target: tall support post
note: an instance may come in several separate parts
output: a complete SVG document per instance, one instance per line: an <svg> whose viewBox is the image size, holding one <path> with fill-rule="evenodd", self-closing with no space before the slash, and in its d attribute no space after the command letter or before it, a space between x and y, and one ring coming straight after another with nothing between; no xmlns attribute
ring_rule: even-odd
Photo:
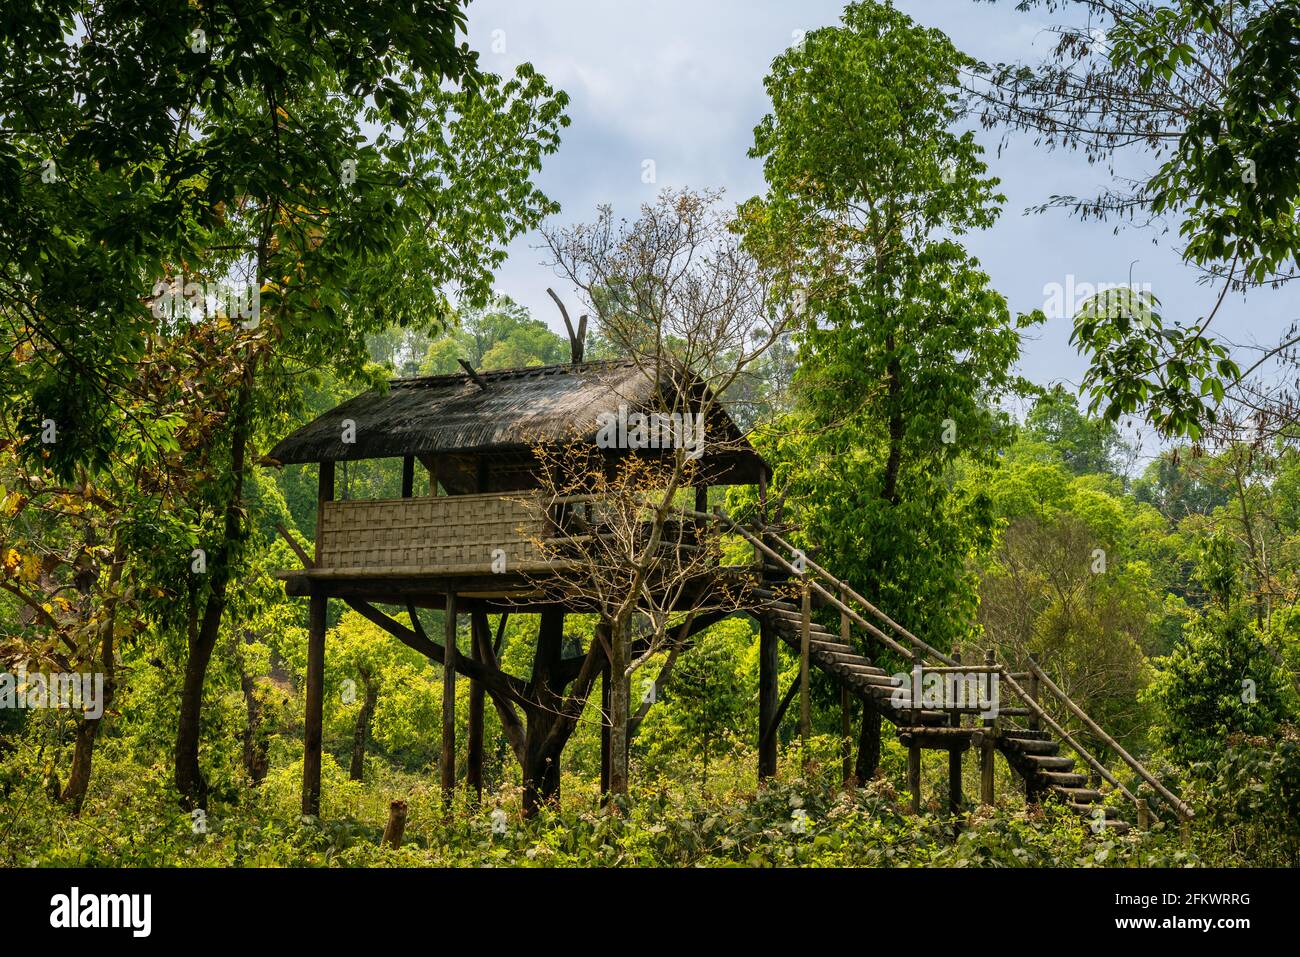
<svg viewBox="0 0 1300 957"><path fill-rule="evenodd" d="M908 746L908 782L910 797L910 806L914 814L919 814L921 807L921 748L915 743L916 737L914 733L911 739L913 743Z"/></svg>
<svg viewBox="0 0 1300 957"><path fill-rule="evenodd" d="M600 780L601 805L605 804L609 793L610 783L611 734L612 730L610 718L611 694L611 671L609 659L607 655L602 665L601 680L601 713Z"/></svg>
<svg viewBox="0 0 1300 957"><path fill-rule="evenodd" d="M308 658L305 695L302 811L304 815L319 816L320 806L323 708L325 641L327 619L327 599L318 585L312 589L309 611Z"/></svg>
<svg viewBox="0 0 1300 957"><path fill-rule="evenodd" d="M309 609L308 659L305 694L302 811L304 815L319 816L320 798L325 642L327 623L328 600L320 585L312 587ZM321 561L324 518L327 503L334 499L335 465L333 461L320 462L318 481L318 504L315 543L315 559L318 565Z"/></svg>
<svg viewBox="0 0 1300 957"><path fill-rule="evenodd" d="M441 773L441 788L444 805L450 807L454 796L455 780L455 755L456 745L455 708L457 656L457 593L449 589L446 595L444 645L442 719L442 739L440 763Z"/></svg>
<svg viewBox="0 0 1300 957"><path fill-rule="evenodd" d="M841 685L840 693L841 715L841 742L842 780L847 783L853 775L852 744L852 717L851 696L847 685ZM840 623L840 637L842 644L851 645L850 621L847 611L841 610ZM847 596L843 586L840 591L840 598L843 605L847 608Z"/></svg>
<svg viewBox="0 0 1300 957"><path fill-rule="evenodd" d="M948 768L949 780L949 796L950 810L953 814L957 814L961 811L964 801L962 790L962 769L964 748L958 744L954 742L949 751L949 764Z"/></svg>
<svg viewBox="0 0 1300 957"><path fill-rule="evenodd" d="M1040 696L1039 681L1036 668L1036 662L1032 655L1029 660L1035 667L1031 668L1028 677L1027 689L1029 696L1036 704L1040 703ZM1041 726L1040 720L1036 712L1031 708L1031 712L1027 719L1027 723L1030 730L1039 731Z"/></svg>
<svg viewBox="0 0 1300 957"><path fill-rule="evenodd" d="M995 802L994 764L996 729L996 718L986 718L984 722L985 732L981 747L980 761L981 781L981 800L983 804L991 805ZM995 654L991 648L986 651L985 664L990 667L995 664Z"/></svg>
<svg viewBox="0 0 1300 957"><path fill-rule="evenodd" d="M914 814L919 814L921 807L921 749L917 741L917 731L921 725L921 704L920 697L922 685L921 663L919 657L914 653L912 657L912 675L910 721L912 732L908 752L908 780L911 808Z"/></svg>
<svg viewBox="0 0 1300 957"><path fill-rule="evenodd" d="M759 727L758 776L760 780L774 776L777 770L777 750L778 738L774 724L778 703L778 680L779 674L778 637L766 618L760 620L759 701Z"/></svg>
<svg viewBox="0 0 1300 957"><path fill-rule="evenodd" d="M809 761L808 747L811 728L809 673L811 630L811 592L805 579L802 589L801 610L800 665L800 724L801 748L804 764Z"/></svg>
<svg viewBox="0 0 1300 957"><path fill-rule="evenodd" d="M1040 695L1036 661L1030 656L1031 667L1029 675L1027 691L1030 698L1037 705L1040 701ZM1032 804L1038 802L1039 794L1032 776L1027 776L1025 780L1026 802ZM1041 726L1037 713L1031 707L1027 722L1030 730L1038 731Z"/></svg>
<svg viewBox="0 0 1300 957"><path fill-rule="evenodd" d="M466 785L472 792L472 799L476 804L481 802L483 787L483 743L485 694L481 682L470 678L469 710L467 726ZM475 610L471 612L471 659L481 663L483 659L480 647L490 641L490 630L486 611Z"/></svg>
<svg viewBox="0 0 1300 957"><path fill-rule="evenodd" d="M948 760L949 806L952 814L958 814L963 804L962 785L963 748L955 739L949 749ZM954 728L961 728L961 713L956 707L955 700L949 718L949 725ZM961 664L961 654L954 654L957 664ZM963 679L963 690L965 684Z"/></svg>
<svg viewBox="0 0 1300 957"><path fill-rule="evenodd" d="M319 464L318 487L318 504L314 551L315 563L319 565L322 557L324 516L327 503L333 501L335 494L335 463L331 461L324 461Z"/></svg>

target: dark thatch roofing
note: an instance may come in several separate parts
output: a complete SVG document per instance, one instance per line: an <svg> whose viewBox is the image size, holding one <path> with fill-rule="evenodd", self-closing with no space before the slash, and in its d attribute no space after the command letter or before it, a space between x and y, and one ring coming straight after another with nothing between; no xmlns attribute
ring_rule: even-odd
<svg viewBox="0 0 1300 957"><path fill-rule="evenodd" d="M267 456L281 465L414 455L418 457L454 453L490 453L528 449L541 442L594 441L599 413L617 413L622 403L632 412L664 410L658 398L671 388L666 370L659 385L631 360L521 368L476 373L486 387L480 387L467 373L391 380L386 391L371 391L352 398L287 436ZM705 462L712 464L708 471L734 482L756 482L760 472L769 476L771 471L719 405L716 414L705 430ZM345 419L355 422L355 443L342 442Z"/></svg>

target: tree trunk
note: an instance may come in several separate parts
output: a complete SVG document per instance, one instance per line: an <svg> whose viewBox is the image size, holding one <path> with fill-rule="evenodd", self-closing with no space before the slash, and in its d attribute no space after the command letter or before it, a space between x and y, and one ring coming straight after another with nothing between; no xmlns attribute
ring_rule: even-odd
<svg viewBox="0 0 1300 957"><path fill-rule="evenodd" d="M180 706L175 753L175 784L187 810L196 806L206 808L207 784L199 764L202 700L207 668L216 645L226 604L226 593L235 557L235 547L243 532L243 486L247 445L251 428L250 408L252 399L255 360L250 359L246 366L237 398L232 432L230 469L233 480L231 493L226 503L222 538L209 563L212 580L200 626L190 637Z"/></svg>
<svg viewBox="0 0 1300 957"><path fill-rule="evenodd" d="M241 673L241 688L246 702L246 721L243 738L243 757L245 769L251 783L256 786L264 779L269 768L268 743L262 727L262 704L258 697L256 677Z"/></svg>
<svg viewBox="0 0 1300 957"><path fill-rule="evenodd" d="M101 724L111 705L115 691L115 653L114 644L118 598L116 591L125 562L123 546L119 537L109 574L108 593L105 603L105 615L100 625L100 666L103 670L103 686L98 718L83 718L77 727L71 772L66 784L58 795L60 802L69 805L73 815L80 814L91 779L94 752Z"/></svg>
<svg viewBox="0 0 1300 957"><path fill-rule="evenodd" d="M884 479L881 492L882 498L891 505L898 504L898 482L901 465L902 447L905 434L905 427L900 398L901 394L901 365L895 354L895 341L892 334L886 337L886 349L890 356L887 365L887 391L889 407L889 416L888 420L889 438L888 454Z"/></svg>
<svg viewBox="0 0 1300 957"><path fill-rule="evenodd" d="M355 722L350 769L350 780L361 782L364 778L364 758L369 728L377 703L379 689L378 682L374 680L371 674L363 670L361 674L365 691L364 702Z"/></svg>
<svg viewBox="0 0 1300 957"><path fill-rule="evenodd" d="M525 753L522 765L524 783L523 814L525 818L532 818L544 804L559 800L561 786L560 765L563 743L567 743L567 736L558 747L546 748L544 744L555 721L547 720L540 714L531 714L527 723Z"/></svg>
<svg viewBox="0 0 1300 957"><path fill-rule="evenodd" d="M862 719L855 773L859 784L866 784L874 775L879 765L881 750L881 717L879 711L870 700L864 700Z"/></svg>
<svg viewBox="0 0 1300 957"><path fill-rule="evenodd" d="M609 720L611 727L609 789L611 794L627 796L629 789L629 764L627 728L630 714L629 681L626 675L629 653L629 630L625 621L615 621L609 635L612 654L610 665L611 678Z"/></svg>
<svg viewBox="0 0 1300 957"><path fill-rule="evenodd" d="M207 785L198 760L200 735L202 698L207 668L215 642L207 645L201 632L190 641L182 688L175 755L175 784L182 797L182 804L187 809L198 807L206 808Z"/></svg>
<svg viewBox="0 0 1300 957"><path fill-rule="evenodd" d="M74 815L80 813L90 783L94 748L102 718L82 718L76 729L73 761L69 777L59 797L61 803L67 804ZM105 692L105 705L107 705L108 691L106 685Z"/></svg>

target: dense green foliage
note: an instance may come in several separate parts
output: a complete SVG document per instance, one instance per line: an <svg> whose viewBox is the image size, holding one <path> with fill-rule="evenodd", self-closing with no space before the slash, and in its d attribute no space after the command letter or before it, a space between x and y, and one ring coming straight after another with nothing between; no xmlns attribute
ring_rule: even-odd
<svg viewBox="0 0 1300 957"><path fill-rule="evenodd" d="M531 701L530 723L573 706L572 728L536 762L560 781L537 809L507 708L484 708L484 800L440 807L442 668L338 600L327 617L322 813L302 816L307 609L276 576L316 534L316 470L262 459L275 437L391 377L564 363L570 345L493 284L508 242L558 210L533 179L558 144L567 97L525 64L511 78L487 75L457 38L464 19L457 3L271 4L62 2L0 15L0 641L2 667L103 674L106 711L93 719L62 708L0 708L0 865L1137 866L1300 864L1300 454L1293 425L1245 436L1206 431L1237 368L1222 345L1155 314L1153 301L1096 299L1073 317L1094 401L1082 410L1066 387L1028 384L1017 373L1022 331L1044 317L1014 315L960 239L995 226L1003 199L961 110L958 83L977 66L939 31L922 28L887 2L858 2L773 60L751 155L762 160L766 191L720 218L714 192L667 191L630 226L602 214L585 299L680 353L685 346L653 321L665 268L634 269L702 222L735 240L712 265L746 262L729 276L769 312L801 320L726 383L724 398L776 471L763 510L754 487L727 490L733 514L768 521L926 641L975 662L989 649L1013 671L1036 659L1065 693L1195 807L1186 844L1168 814L1150 830L1099 834L1054 802L1025 805L1021 781L999 761L996 804L948 813L946 767L926 761L922 815L899 793L907 755L888 727L863 780L845 779L840 689L820 670L810 676L811 737L805 750L789 716L778 730L779 776L757 781L759 633L752 615L727 614L680 648L657 647L633 668L630 794L600 800L601 687ZM1264 165L1295 152L1293 3L1264 14L1248 3L1240 53L1217 99L1193 110L1161 175L1157 207L1185 211L1189 259L1213 267L1229 256L1256 277L1294 260L1295 169ZM532 615L489 616L493 653L520 700L597 648L597 616L573 614L548 638ZM1106 67L1157 93L1190 54L1169 32L1215 37L1217 4L1185 0L1115 30ZM251 279L263 298L259 322L151 310L154 281ZM396 498L400 461L340 464L339 499ZM1164 432L1217 442L1165 448L1144 466L1114 423L1139 412ZM411 807L405 846L378 846L390 800ZM682 304L713 310L705 267L693 256ZM1108 761L1116 749L1054 703L1053 716ZM597 323L587 358L618 357L621 338ZM1231 174L1241 155L1261 165L1258 192L1244 194ZM444 635L442 612L401 609L428 636ZM746 344L690 343L709 360L730 361ZM471 682L457 682L458 740L465 741ZM862 631L852 640L886 667L903 666ZM781 650L777 688L793 689L799 661ZM1123 783L1160 806L1146 784L1113 759ZM747 562L749 545L735 538L727 558ZM969 760L963 793L979 793ZM415 495L437 492L419 471Z"/></svg>

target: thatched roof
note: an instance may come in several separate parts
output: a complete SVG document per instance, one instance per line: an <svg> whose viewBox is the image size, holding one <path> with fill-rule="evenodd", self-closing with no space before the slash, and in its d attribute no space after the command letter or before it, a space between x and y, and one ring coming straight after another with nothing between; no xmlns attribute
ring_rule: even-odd
<svg viewBox="0 0 1300 957"><path fill-rule="evenodd" d="M665 371L658 384L633 361L613 361L478 372L479 385L469 374L393 379L387 390L367 392L348 400L277 443L268 457L282 464L405 456L422 457L464 453L490 453L526 450L539 443L594 441L601 412L617 415L621 403L631 411L659 411L666 408L661 397L674 387ZM705 462L718 482L751 483L770 470L719 405L705 429ZM344 421L355 422L355 443L343 443Z"/></svg>

